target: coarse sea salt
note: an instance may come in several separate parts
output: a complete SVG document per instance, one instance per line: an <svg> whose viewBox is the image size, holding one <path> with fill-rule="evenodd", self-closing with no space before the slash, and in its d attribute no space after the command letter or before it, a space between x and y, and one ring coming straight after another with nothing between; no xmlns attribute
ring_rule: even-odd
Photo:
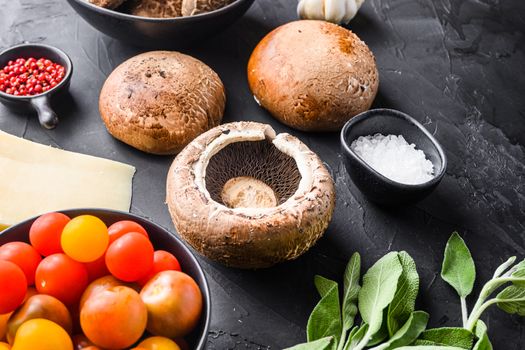
<svg viewBox="0 0 525 350"><path fill-rule="evenodd" d="M418 150L414 144L410 144L405 140L403 136L375 134L376 135L361 136L352 142L351 149L369 165L374 169L386 177L394 181L405 184L420 184L431 180L434 176L434 171L432 162L427 159L425 154L422 150Z"/></svg>

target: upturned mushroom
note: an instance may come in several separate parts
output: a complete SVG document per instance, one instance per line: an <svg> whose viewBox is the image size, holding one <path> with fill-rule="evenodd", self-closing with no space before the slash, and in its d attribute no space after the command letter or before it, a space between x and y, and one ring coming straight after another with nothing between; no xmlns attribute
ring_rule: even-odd
<svg viewBox="0 0 525 350"><path fill-rule="evenodd" d="M180 236L202 255L229 266L241 268L259 268L268 267L280 262L296 258L305 252L323 235L331 219L335 202L334 183L328 171L318 156L297 138L285 133L278 134L268 125L252 122L236 122L218 126L199 136L179 153L170 168L167 179L167 203L175 227Z"/></svg>
<svg viewBox="0 0 525 350"><path fill-rule="evenodd" d="M181 7L182 9L182 0L129 0L127 4L127 12L133 15L145 17L156 18L169 18L178 17L182 16Z"/></svg>
<svg viewBox="0 0 525 350"><path fill-rule="evenodd" d="M167 51L152 51L135 56L118 66L110 75L102 88L99 100L99 108L101 116L109 132L116 138L142 151L155 154L176 154L198 135L218 125L222 119L226 100L224 87L218 75L209 67L197 59L177 52Z"/></svg>
<svg viewBox="0 0 525 350"><path fill-rule="evenodd" d="M278 28L262 39L253 52L248 64L248 79L250 88L259 104L266 109L276 118L288 126L305 131L334 131L340 129L344 123L354 116L370 108L378 89L378 73L374 57L368 46L349 30L337 25L323 21L305 20L288 23Z"/></svg>
<svg viewBox="0 0 525 350"><path fill-rule="evenodd" d="M202 13L214 11L227 5L235 0L182 0L182 16L190 16Z"/></svg>

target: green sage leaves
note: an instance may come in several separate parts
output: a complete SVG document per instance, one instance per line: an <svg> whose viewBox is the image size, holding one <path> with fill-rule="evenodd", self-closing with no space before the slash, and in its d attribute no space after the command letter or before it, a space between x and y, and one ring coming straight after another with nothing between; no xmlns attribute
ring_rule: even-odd
<svg viewBox="0 0 525 350"><path fill-rule="evenodd" d="M393 299L397 289L398 280L403 271L397 252L391 252L376 262L363 277L363 285L359 293L358 303L362 319L369 327L367 333L372 335L378 331L381 327L383 316L383 311L390 303Z"/></svg>
<svg viewBox="0 0 525 350"><path fill-rule="evenodd" d="M470 252L464 241L457 232L454 232L448 241L445 250L444 260L442 266L441 277L457 291L458 294L462 299L469 295L472 291L476 275L474 262Z"/></svg>
<svg viewBox="0 0 525 350"><path fill-rule="evenodd" d="M311 313L307 326L307 341L310 342L331 336L339 338L341 331L341 318L338 287L337 283L319 276L315 276L315 282L316 286L322 298Z"/></svg>
<svg viewBox="0 0 525 350"><path fill-rule="evenodd" d="M495 300L499 308L506 312L510 314L517 314L521 316L525 316L525 287L521 286L511 285L506 288L501 292L497 296Z"/></svg>
<svg viewBox="0 0 525 350"><path fill-rule="evenodd" d="M442 278L455 289L461 300L461 311L463 318L463 328L448 327L425 330L430 316L422 311L415 311L415 304L419 289L419 277L414 260L405 252L390 252L377 261L363 276L360 284L361 257L358 253L353 254L346 267L343 280L344 287L341 295L337 282L316 275L314 281L321 298L310 315L307 326L307 342L288 349L293 350L443 350L492 350L486 325L479 319L483 312L494 304L507 313L525 316L525 260L515 264L517 258L511 257L496 269L492 279L484 285L476 302L470 313L467 307L466 298L472 292L476 274L474 262L467 246L458 233L454 232L446 245L441 274ZM490 299L491 295L507 285L497 296Z"/></svg>
<svg viewBox="0 0 525 350"><path fill-rule="evenodd" d="M354 253L351 258L346 268L344 278L344 290L342 314L343 326L343 333L351 329L354 323L354 319L358 312L357 301L359 293L361 288L359 284L360 277L361 261L359 253Z"/></svg>
<svg viewBox="0 0 525 350"><path fill-rule="evenodd" d="M389 334L391 337L399 330L412 314L415 308L415 303L419 288L419 276L416 269L416 265L414 261L407 252L402 251L398 255L402 268L402 273L399 279L396 293L388 309L387 322Z"/></svg>
<svg viewBox="0 0 525 350"><path fill-rule="evenodd" d="M493 348L487 334L487 327L483 321L479 320L476 325L475 334L478 339L475 345L474 346L473 350L493 350Z"/></svg>

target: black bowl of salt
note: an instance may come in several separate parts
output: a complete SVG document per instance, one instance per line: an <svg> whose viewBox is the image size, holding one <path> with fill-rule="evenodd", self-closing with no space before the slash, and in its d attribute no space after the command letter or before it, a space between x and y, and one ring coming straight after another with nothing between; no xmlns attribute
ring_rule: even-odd
<svg viewBox="0 0 525 350"><path fill-rule="evenodd" d="M406 114L396 110L386 109L374 109L359 114L347 122L341 132L341 143L344 165L354 184L371 200L379 204L392 205L414 202L421 200L435 189L445 174L447 163L446 157L442 148L438 142L418 121Z"/></svg>

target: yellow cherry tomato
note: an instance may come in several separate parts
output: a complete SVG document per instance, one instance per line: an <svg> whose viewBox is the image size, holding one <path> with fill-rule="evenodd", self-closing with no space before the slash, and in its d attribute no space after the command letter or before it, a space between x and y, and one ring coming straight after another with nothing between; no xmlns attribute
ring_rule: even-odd
<svg viewBox="0 0 525 350"><path fill-rule="evenodd" d="M102 220L94 216L88 215L83 215L74 218L66 224L62 232L61 239L61 246L65 253L74 260L85 263L94 261L100 258L105 252L109 243L109 236L107 227Z"/></svg>
<svg viewBox="0 0 525 350"><path fill-rule="evenodd" d="M51 321L44 319L32 319L22 324L16 334L12 350L73 350L73 343L67 332L57 324Z"/></svg>
<svg viewBox="0 0 525 350"><path fill-rule="evenodd" d="M11 350L11 346L8 344L4 342L0 342L0 350Z"/></svg>
<svg viewBox="0 0 525 350"><path fill-rule="evenodd" d="M138 345L138 348L143 348L147 350L181 350L181 348L172 340L168 338L159 336L156 336L147 338Z"/></svg>

